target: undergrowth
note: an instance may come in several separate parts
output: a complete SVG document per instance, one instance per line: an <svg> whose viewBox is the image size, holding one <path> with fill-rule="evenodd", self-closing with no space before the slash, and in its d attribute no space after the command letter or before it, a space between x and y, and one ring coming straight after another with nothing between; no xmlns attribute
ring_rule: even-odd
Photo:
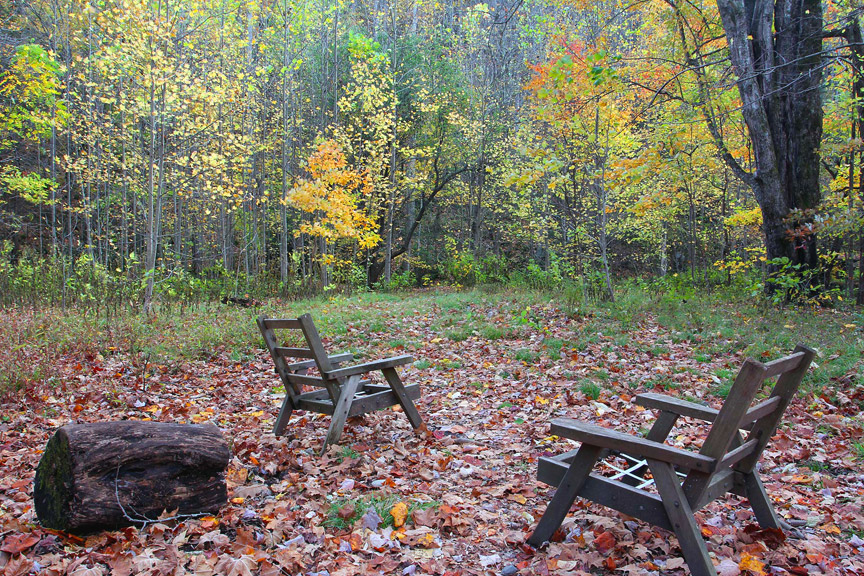
<svg viewBox="0 0 864 576"><path fill-rule="evenodd" d="M512 356L518 362L530 365L548 357L553 362L597 345L642 350L654 356L664 356L672 343L686 343L699 363L740 353L761 359L775 358L792 350L799 341L818 350L817 369L804 382L813 390L858 384L864 346L864 315L854 310L785 307L780 309L732 294L709 294L665 292L633 285L619 289L615 303L580 300L576 307L564 291L548 292L515 287L505 290L480 288L462 291L449 289L325 296L299 301L268 300L254 309L221 304L204 304L178 312L176 308L158 311L152 316L130 313L108 317L89 310L9 308L0 311L0 395L7 395L39 383L51 382L58 361L64 354L83 357L123 355L133 362L167 364L225 356L239 363L259 354L263 346L254 320L258 314L289 317L309 312L334 353L351 328L373 346L407 346L417 357L419 368L444 365L423 360L425 342L406 339L401 331L416 323L430 328L452 347L469 338L514 341ZM547 338L545 332L560 314L579 319L581 329L564 340ZM650 318L661 328L652 341L634 342L632 335ZM730 377L719 375L720 384L712 392L722 396ZM524 341L536 338L538 345L526 346Z"/></svg>

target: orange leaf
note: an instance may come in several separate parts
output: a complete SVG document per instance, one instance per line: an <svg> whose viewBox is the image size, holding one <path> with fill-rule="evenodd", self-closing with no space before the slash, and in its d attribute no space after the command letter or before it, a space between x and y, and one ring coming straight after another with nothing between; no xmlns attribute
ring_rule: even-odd
<svg viewBox="0 0 864 576"><path fill-rule="evenodd" d="M765 564L755 557L745 552L741 554L741 559L739 563L739 567L742 571L746 570L761 576L765 574Z"/></svg>
<svg viewBox="0 0 864 576"><path fill-rule="evenodd" d="M396 503L390 511L390 513L394 520L394 526L398 528L404 525L406 517L408 512L407 506L404 502L400 502Z"/></svg>

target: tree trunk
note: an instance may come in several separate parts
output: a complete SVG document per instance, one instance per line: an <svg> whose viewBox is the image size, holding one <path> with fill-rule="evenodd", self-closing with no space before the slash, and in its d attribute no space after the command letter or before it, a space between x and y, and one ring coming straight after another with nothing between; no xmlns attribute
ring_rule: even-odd
<svg viewBox="0 0 864 576"><path fill-rule="evenodd" d="M83 533L156 520L165 510L179 514L214 513L228 500L224 475L231 453L218 428L214 424L201 425L128 421L65 425L49 441L37 468L34 486L34 503L38 519L43 526L74 533Z"/></svg>
<svg viewBox="0 0 864 576"><path fill-rule="evenodd" d="M815 234L809 232L807 214L798 222L787 221L795 209L805 211L816 207L821 197L819 182L821 136L823 115L821 97L822 4L820 0L804 0L790 3L749 0L718 0L717 4L729 43L731 60L738 78L737 83L743 104L742 112L753 145L756 172L747 174L733 159L732 168L751 187L762 211L767 255L769 260L780 257L814 268L817 264Z"/></svg>

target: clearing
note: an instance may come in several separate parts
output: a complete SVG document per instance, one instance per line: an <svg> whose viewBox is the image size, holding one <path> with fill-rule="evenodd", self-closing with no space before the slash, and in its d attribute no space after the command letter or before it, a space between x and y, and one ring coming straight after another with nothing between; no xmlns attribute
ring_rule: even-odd
<svg viewBox="0 0 864 576"><path fill-rule="evenodd" d="M431 434L415 437L406 418L383 410L348 422L340 444L317 456L330 418L309 414L293 417L284 438L269 433L281 400L279 382L253 321L258 311L218 307L193 310L148 321L133 316L111 320L19 310L0 311L0 361L27 386L4 400L0 425L1 570L6 574L275 574L687 574L675 539L666 533L578 499L563 527L567 537L536 553L524 543L548 503L548 487L535 482L537 457L571 449L575 445L548 435L550 418L567 415L631 432L646 431L654 416L629 402L636 393L653 390L719 406L745 355L774 358L790 351L798 339L821 353L763 459L762 476L780 514L797 528L785 538L758 530L749 508L728 497L699 512L702 530L725 576L739 573L864 574L864 447L859 413L864 405L862 316L826 310L777 311L705 298L683 304L679 299L633 292L614 305L574 306L537 293L469 291L350 296L265 306L262 310L275 317L311 312L329 349L371 357L410 353L416 361L401 371L404 383L420 383L423 393L417 404ZM68 422L146 418L163 421L216 422L233 447L228 476L230 501L217 517L193 518L77 538L40 528L32 509L32 480L41 449L56 428ZM682 447L702 438L701 429L688 419L671 438Z"/></svg>

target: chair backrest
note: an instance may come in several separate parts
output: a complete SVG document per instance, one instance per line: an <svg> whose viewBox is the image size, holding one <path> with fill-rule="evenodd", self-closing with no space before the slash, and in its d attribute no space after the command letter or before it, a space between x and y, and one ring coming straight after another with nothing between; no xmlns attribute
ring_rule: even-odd
<svg viewBox="0 0 864 576"><path fill-rule="evenodd" d="M752 471L767 443L773 435L784 412L794 396L815 354L813 350L799 344L792 354L766 364L749 358L745 361L723 405L713 423L700 453L715 459L718 463L711 475L692 470L686 477L683 487L686 495L691 502L698 500L710 483L712 476L730 469L747 474ZM753 405L754 398L766 381L774 377L778 378L768 398ZM740 435L741 429L749 431L744 439Z"/></svg>
<svg viewBox="0 0 864 576"><path fill-rule="evenodd" d="M313 379L307 376L302 376L308 368L317 367L322 376L332 370L332 366L310 314L307 313L295 319L282 319L268 318L263 315L257 318L257 323L274 363L277 372L283 381L286 388L286 392L294 398L302 393L302 383L323 386L320 378ZM307 347L291 347L281 346L275 334L275 330L293 330L298 331L298 337L301 333ZM286 358L300 359L299 362L287 363Z"/></svg>

